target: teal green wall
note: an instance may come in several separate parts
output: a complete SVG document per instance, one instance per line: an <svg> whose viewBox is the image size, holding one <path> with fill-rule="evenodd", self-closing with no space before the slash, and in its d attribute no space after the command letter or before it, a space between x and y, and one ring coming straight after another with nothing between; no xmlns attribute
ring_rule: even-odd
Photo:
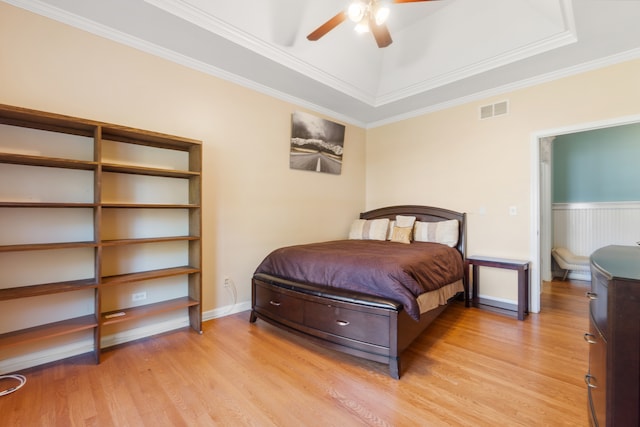
<svg viewBox="0 0 640 427"><path fill-rule="evenodd" d="M640 123L557 136L553 142L553 203L562 203L640 201Z"/></svg>

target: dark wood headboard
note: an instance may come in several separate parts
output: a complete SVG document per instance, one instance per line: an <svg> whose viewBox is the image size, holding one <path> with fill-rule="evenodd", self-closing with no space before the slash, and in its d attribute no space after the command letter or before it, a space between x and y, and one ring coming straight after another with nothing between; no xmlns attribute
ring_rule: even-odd
<svg viewBox="0 0 640 427"><path fill-rule="evenodd" d="M380 208L360 213L360 219L370 219L387 218L391 220L395 219L396 215L402 215L415 216L417 221L431 222L435 222L454 219L458 220L459 224L459 238L456 247L462 255L463 259L466 259L466 213L462 213L446 209L434 207L417 205L399 205Z"/></svg>

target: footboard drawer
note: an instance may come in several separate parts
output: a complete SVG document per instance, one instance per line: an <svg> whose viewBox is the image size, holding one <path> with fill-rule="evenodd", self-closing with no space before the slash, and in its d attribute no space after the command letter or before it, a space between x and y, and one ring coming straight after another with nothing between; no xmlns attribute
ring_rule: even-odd
<svg viewBox="0 0 640 427"><path fill-rule="evenodd" d="M277 319L284 319L301 324L303 321L303 314L304 306L302 300L293 296L288 295L264 284L259 281L255 280L254 294L255 302L254 300L255 308Z"/></svg>
<svg viewBox="0 0 640 427"><path fill-rule="evenodd" d="M389 316L371 313L363 311L346 308L342 304L338 305L320 303L309 301L305 301L304 306L304 322L305 326L340 337L361 342L382 346L389 346Z"/></svg>

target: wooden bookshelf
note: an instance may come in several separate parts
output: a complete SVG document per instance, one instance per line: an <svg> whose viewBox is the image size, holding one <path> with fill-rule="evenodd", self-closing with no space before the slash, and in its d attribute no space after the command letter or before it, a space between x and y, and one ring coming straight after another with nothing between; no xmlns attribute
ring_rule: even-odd
<svg viewBox="0 0 640 427"><path fill-rule="evenodd" d="M0 257L15 257L17 253L31 254L43 251L92 250L93 258L91 268L95 277L19 285L0 282L0 301L10 301L13 307L23 306L25 311L38 310L38 304L61 304L54 294L92 291L95 309L92 315L79 315L69 312L68 319L47 323L34 327L23 327L17 322L14 329L0 335L0 348L15 347L84 330L93 330L95 358L100 361L101 326L152 317L169 311L184 312L193 330L201 332L201 178L201 141L85 119L0 104L0 157L0 168L35 168L22 175L30 176L32 172L46 180L50 179L56 195L62 191L61 200L55 200L39 182L25 184L26 194L20 194L20 178L16 178L18 189L0 189L0 220L6 224L22 221L19 209L34 209L46 220L50 209L73 208L92 210L91 224L77 224L84 231L88 228L93 235L91 239L67 242L65 227L75 226L67 223L59 230L52 230L64 237L53 243L49 237L33 244L34 236L13 242L4 240L0 247ZM182 242L187 247L175 256L188 259L188 265L153 269L148 271L124 271L109 275L103 275L106 249L117 261L120 250L127 254L144 244L146 248ZM124 211L132 217L130 227L145 226L145 211L181 210L189 230L170 236L135 237L107 238L105 230L119 229L119 223L110 223L105 211ZM141 283L154 293L154 280L182 275L187 295L179 298L173 296L161 301L130 307L106 308L102 296L103 292L124 292L128 285ZM55 184L56 170L89 171L81 176L83 188L91 188L93 192L80 202L70 188L66 197L64 188ZM145 178L175 180L175 188L184 188L183 194L177 194L177 201L167 201L164 188L148 184ZM27 260L12 265L11 277L25 275L42 267L36 263L29 265ZM110 144L124 144L124 156L114 149L109 159L105 158L105 148ZM146 159L160 156L171 164L145 164ZM118 179L135 180L135 191L118 183ZM108 201L104 189L111 182L111 191L118 201ZM43 140L28 140L29 147L23 147L21 143L35 133ZM127 158L127 153L148 150L134 159ZM14 326L14 319L4 319L0 312L0 323ZM72 148L55 152L61 140ZM86 155L71 153L77 143ZM66 306L62 305L51 308L65 313ZM32 145L42 143L42 155ZM29 192L44 191L39 199ZM136 190L144 194L142 200L136 199ZM116 317L108 317L115 312L126 314ZM181 226L167 223L168 228Z"/></svg>

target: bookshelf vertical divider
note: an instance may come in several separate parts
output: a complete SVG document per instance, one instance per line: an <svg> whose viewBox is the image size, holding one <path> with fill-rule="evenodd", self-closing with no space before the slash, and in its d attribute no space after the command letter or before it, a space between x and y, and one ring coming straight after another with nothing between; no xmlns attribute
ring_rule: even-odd
<svg viewBox="0 0 640 427"><path fill-rule="evenodd" d="M101 345L102 329L100 323L102 289L101 284L102 270L101 266L102 252L102 247L99 243L102 238L102 211L101 207L102 173L101 161L102 157L102 129L99 124L94 131L94 148L93 152L94 160L97 164L94 174L94 190L93 194L94 202L94 240L97 245L95 249L94 260L94 276L98 284L94 292L94 299L95 312L97 326L94 330L93 349L95 361L99 364L101 360Z"/></svg>

